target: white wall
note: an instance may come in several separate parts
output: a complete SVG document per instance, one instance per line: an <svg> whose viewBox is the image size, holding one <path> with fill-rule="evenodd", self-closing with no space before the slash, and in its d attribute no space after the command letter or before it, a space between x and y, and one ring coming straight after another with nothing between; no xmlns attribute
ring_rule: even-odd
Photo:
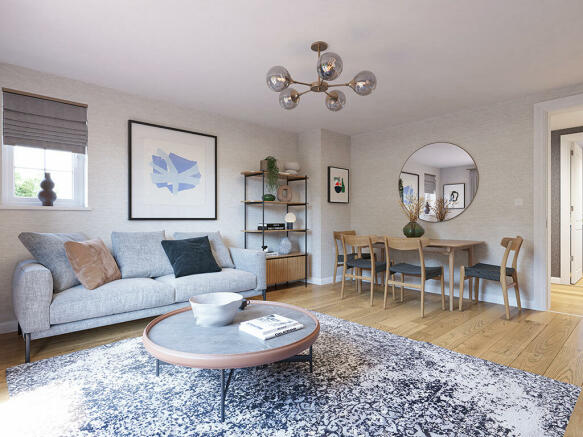
<svg viewBox="0 0 583 437"><path fill-rule="evenodd" d="M11 300L11 276L16 262L31 257L16 237L22 231L52 232L66 232L81 231L92 237L99 237L109 244L112 230L131 231L164 229L169 232L195 230L220 230L230 245L243 247L243 205L243 179L241 170L259 169L259 160L268 155L274 155L282 161L291 160L297 161L297 134L239 121L213 114L126 94L118 91L5 64L0 64L0 86L81 102L88 104L89 141L88 146L89 205L92 211L64 211L0 210L0 329L4 328L14 319ZM218 135L218 221L128 221L127 154L127 119L131 119ZM260 247L260 239L251 236L250 247ZM273 238L269 244L278 247L278 238ZM283 219L283 213L274 213L277 219Z"/></svg>
<svg viewBox="0 0 583 437"><path fill-rule="evenodd" d="M350 204L340 204L328 203L327 199L328 181L327 171L329 165L344 168L350 168L350 137L323 129L316 129L299 134L299 155L303 170L310 176L309 183L309 207L308 224L311 236L309 247L310 256L309 263L309 275L311 283L322 284L332 282L334 257L333 231L350 229Z"/></svg>
<svg viewBox="0 0 583 437"><path fill-rule="evenodd" d="M406 219L400 209L396 179L403 164L412 152L424 144L447 141L459 145L468 151L475 161L479 172L479 188L473 202L465 212L453 220L441 223L422 223L428 237L438 238L482 240L486 243L476 250L477 261L499 264L504 250L499 244L502 237L520 235L525 238L518 265L524 305L541 309L545 307L544 293L532 289L533 235L533 103L583 92L583 86L579 85L510 101L389 128L352 137L351 164L352 170L351 225L361 233L401 235ZM482 297L489 301L502 302L500 287L491 282ZM430 258L429 264L447 264L445 257L437 256ZM456 265L468 262L464 254L456 257ZM375 202L375 208L370 208L371 197ZM460 273L456 267L456 278Z"/></svg>

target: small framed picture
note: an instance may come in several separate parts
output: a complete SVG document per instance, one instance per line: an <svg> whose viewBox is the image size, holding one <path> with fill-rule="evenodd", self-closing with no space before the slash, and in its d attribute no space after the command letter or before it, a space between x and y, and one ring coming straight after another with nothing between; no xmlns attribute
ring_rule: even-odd
<svg viewBox="0 0 583 437"><path fill-rule="evenodd" d="M328 203L342 203L349 204L349 169L328 166Z"/></svg>
<svg viewBox="0 0 583 437"><path fill-rule="evenodd" d="M136 121L128 120L129 184L129 220L217 220L217 137L212 135Z"/></svg>
<svg viewBox="0 0 583 437"><path fill-rule="evenodd" d="M450 203L449 209L465 209L465 183L455 183L453 184L443 184L443 198Z"/></svg>
<svg viewBox="0 0 583 437"><path fill-rule="evenodd" d="M419 175L417 174L405 172L401 172L399 182L399 190L401 202L405 204L412 198L419 199Z"/></svg>

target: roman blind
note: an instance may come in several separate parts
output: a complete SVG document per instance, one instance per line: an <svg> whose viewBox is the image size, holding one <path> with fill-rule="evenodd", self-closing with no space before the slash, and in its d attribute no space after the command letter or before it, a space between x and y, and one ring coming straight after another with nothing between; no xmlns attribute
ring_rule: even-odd
<svg viewBox="0 0 583 437"><path fill-rule="evenodd" d="M74 152L82 154L86 153L88 133L87 128L87 105L79 104L11 90L3 89L3 144L8 145L23 146Z"/></svg>
<svg viewBox="0 0 583 437"><path fill-rule="evenodd" d="M436 176L431 174L424 174L424 193L430 194L434 194L436 190Z"/></svg>

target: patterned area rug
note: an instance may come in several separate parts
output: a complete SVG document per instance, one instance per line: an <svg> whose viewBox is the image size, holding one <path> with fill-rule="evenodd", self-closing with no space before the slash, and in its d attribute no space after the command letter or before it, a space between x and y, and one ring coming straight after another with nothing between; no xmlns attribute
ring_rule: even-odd
<svg viewBox="0 0 583 437"><path fill-rule="evenodd" d="M7 383L11 399L0 406L3 431L8 429L16 435L69 436L238 436L341 436L562 436L579 394L579 387L446 350L437 346L408 339L325 315L318 315L323 330L314 347L314 372L310 375L307 363L283 363L235 371L227 397L227 417L224 423L219 422L219 371L189 369L166 365L161 367L160 377L155 376L154 360L145 350L139 337L7 369Z"/></svg>

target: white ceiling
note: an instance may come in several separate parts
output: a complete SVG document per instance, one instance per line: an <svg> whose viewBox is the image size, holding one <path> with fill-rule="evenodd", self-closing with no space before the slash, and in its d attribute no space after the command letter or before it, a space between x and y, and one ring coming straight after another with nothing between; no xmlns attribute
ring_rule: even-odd
<svg viewBox="0 0 583 437"><path fill-rule="evenodd" d="M465 150L458 146L450 143L433 143L420 148L411 155L404 167L406 167L408 163L415 163L426 166L437 168L444 168L464 166L476 167L472 158Z"/></svg>
<svg viewBox="0 0 583 437"><path fill-rule="evenodd" d="M0 0L0 61L15 64L266 125L296 131L322 127L350 135L563 86L583 82L583 0L391 0L283 1L95 0ZM306 82L315 79L315 54L308 49L311 42L322 39L344 59L343 80L348 81L358 71L368 69L376 73L378 85L372 96L360 97L347 88L347 107L337 114L325 109L323 95L307 94L297 108L289 112L279 108L277 97L265 84L265 73L272 65L286 65L293 77Z"/></svg>

